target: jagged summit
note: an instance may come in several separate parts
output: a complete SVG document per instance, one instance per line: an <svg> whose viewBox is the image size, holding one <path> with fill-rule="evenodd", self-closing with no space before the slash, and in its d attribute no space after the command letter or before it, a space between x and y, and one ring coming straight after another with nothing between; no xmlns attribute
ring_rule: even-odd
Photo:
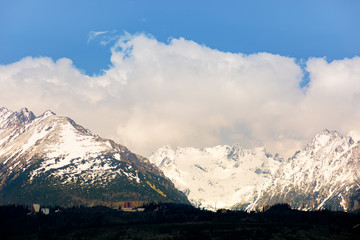
<svg viewBox="0 0 360 240"><path fill-rule="evenodd" d="M50 110L45 111L42 115L39 116L42 117L46 117L56 115L55 113Z"/></svg>
<svg viewBox="0 0 360 240"><path fill-rule="evenodd" d="M325 129L321 132L320 132L314 136L310 142L305 146L305 150L308 149L318 150L323 147L327 145L330 142L336 139L339 140L343 138L343 136L339 133L336 131L331 131L327 129Z"/></svg>
<svg viewBox="0 0 360 240"><path fill-rule="evenodd" d="M3 108L0 108L0 129L3 129L11 126L15 126L30 122L35 119L35 115L30 111L26 108L23 108L17 112L13 112L9 110L5 107L1 107Z"/></svg>
<svg viewBox="0 0 360 240"><path fill-rule="evenodd" d="M7 119L9 120L13 118L16 118L18 121L18 123L26 123L30 122L36 118L35 114L31 111L30 112L27 108L23 108L18 111L16 111L14 112L9 110L5 107L1 107L0 110L0 121L3 121ZM38 117L40 117L53 115L57 115L50 110L48 110Z"/></svg>
<svg viewBox="0 0 360 240"><path fill-rule="evenodd" d="M331 140L335 138L343 138L343 135L338 132L339 131L324 129L323 131L315 135L315 136L312 141L319 141L323 144L325 144L327 143L323 141L330 140Z"/></svg>
<svg viewBox="0 0 360 240"><path fill-rule="evenodd" d="M327 208L335 210L354 211L360 208L360 186L358 183L360 180L360 145L354 142L351 137L345 137L336 131L330 131L326 129L324 131L316 135L303 151L298 151L293 157L281 164L275 174L270 184L264 188L258 200L251 205L252 209L267 205L286 202L295 208L307 210Z"/></svg>
<svg viewBox="0 0 360 240"><path fill-rule="evenodd" d="M315 135L315 137L318 135L338 135L342 136L341 135L338 131L334 130L330 130L325 128L323 131Z"/></svg>
<svg viewBox="0 0 360 240"><path fill-rule="evenodd" d="M124 146L117 144L111 140L102 138L94 134L89 130L77 124L70 118L56 115L49 110L37 118L26 107L18 112L12 112L4 108L0 109L0 204L15 203L29 204L35 202L50 205L57 205L70 206L76 204L105 204L109 205L113 202L125 201L155 201L188 203L186 197L174 188L173 184L154 166L144 158L131 152Z"/></svg>
<svg viewBox="0 0 360 240"><path fill-rule="evenodd" d="M16 113L17 118L21 121L24 122L29 122L33 120L34 118L35 120L35 115L30 111L26 108L22 108L18 113Z"/></svg>

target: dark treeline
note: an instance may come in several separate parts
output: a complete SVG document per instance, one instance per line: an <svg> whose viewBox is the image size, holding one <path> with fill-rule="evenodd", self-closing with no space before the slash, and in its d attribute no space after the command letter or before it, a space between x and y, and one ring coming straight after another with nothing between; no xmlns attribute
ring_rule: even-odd
<svg viewBox="0 0 360 240"><path fill-rule="evenodd" d="M36 214L30 214L29 206L0 206L0 225L1 239L84 239L198 239L320 239L359 239L360 233L360 214L328 211L328 210L306 212L291 209L288 204L277 204L265 210L253 212L222 210L214 212L198 209L189 205L173 204L147 204L144 212L124 212L104 207L78 207L62 209L56 212L60 208L50 208L50 215Z"/></svg>

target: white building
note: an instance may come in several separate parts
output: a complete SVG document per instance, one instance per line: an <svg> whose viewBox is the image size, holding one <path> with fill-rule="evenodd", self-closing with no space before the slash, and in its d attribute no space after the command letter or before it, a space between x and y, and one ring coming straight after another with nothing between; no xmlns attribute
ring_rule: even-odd
<svg viewBox="0 0 360 240"><path fill-rule="evenodd" d="M50 211L50 209L48 208L41 208L41 212L45 215L49 215Z"/></svg>
<svg viewBox="0 0 360 240"><path fill-rule="evenodd" d="M33 213L39 213L40 211L40 204L32 204L31 211Z"/></svg>

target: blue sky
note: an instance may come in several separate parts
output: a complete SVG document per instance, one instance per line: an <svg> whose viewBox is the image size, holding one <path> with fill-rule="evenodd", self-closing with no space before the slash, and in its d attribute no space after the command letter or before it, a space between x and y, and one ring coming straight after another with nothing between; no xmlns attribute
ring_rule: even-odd
<svg viewBox="0 0 360 240"><path fill-rule="evenodd" d="M287 157L304 146L317 133L326 128L360 139L360 0L315 0L183 1L142 0L138 1L90 1L0 0L0 104L14 111L26 106L38 115L49 109L61 116L69 116L81 125L104 137L112 139L145 156L163 145L200 147L238 143L244 147L265 146L271 154L277 152Z"/></svg>
<svg viewBox="0 0 360 240"><path fill-rule="evenodd" d="M152 35L160 41L165 42L170 38L177 38L182 37L221 51L238 52L247 54L261 52L267 52L284 56L306 59L310 57L326 57L331 60L360 55L360 33L359 29L360 19L360 2L355 0L315 0L290 1L286 0L212 1L170 1L166 0L100 1L87 0L89 1L1 0L0 5L0 64L6 64L17 61L25 56L47 56L56 59L63 57L71 58L74 64L88 74L99 73L110 64L110 54L109 45L104 47L95 41L87 43L87 39L90 31L115 31L120 35L125 31L131 33L144 32Z"/></svg>

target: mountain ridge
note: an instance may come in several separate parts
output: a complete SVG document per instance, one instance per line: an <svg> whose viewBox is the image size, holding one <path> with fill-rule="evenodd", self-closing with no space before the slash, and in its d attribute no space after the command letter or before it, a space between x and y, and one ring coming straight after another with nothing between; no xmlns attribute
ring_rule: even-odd
<svg viewBox="0 0 360 240"><path fill-rule="evenodd" d="M303 150L298 152L281 165L274 176L274 180L270 185L263 189L258 202L254 202L250 209L267 205L284 202L290 203L293 208L305 210L316 210L326 208L333 210L355 211L360 208L359 202L360 198L359 192L360 188L359 179L360 181L360 142L355 143L351 136L345 137L336 131L330 131L326 129L324 131L316 135L308 145Z"/></svg>
<svg viewBox="0 0 360 240"><path fill-rule="evenodd" d="M315 210L327 208L332 210L355 211L360 210L360 141L355 142L351 136L345 137L336 131L324 130L316 135L303 149L298 151L290 158L284 159L278 154L271 155L264 147L249 149L242 148L239 144L200 148L187 147L187 148L164 146L153 153L148 159L131 152L124 146L94 134L89 130L79 125L70 118L57 115L49 110L37 117L25 107L15 113L2 106L0 110L0 204L29 204L33 202L69 206L83 204L100 204L108 205L125 201L151 201L189 203L201 208L215 210L220 208L250 210L259 209L279 203L288 203L293 208L304 210Z"/></svg>
<svg viewBox="0 0 360 240"><path fill-rule="evenodd" d="M170 179L174 182L175 186L186 194L192 204L198 207L203 207L207 209L214 210L218 208L229 208L239 202L239 198L243 199L244 204L250 204L262 185L268 180L271 173L282 160L278 156L273 156L267 152L263 147L257 148L251 150L242 148L240 145L227 146L229 145L219 145L212 148L172 148L168 146L159 149L150 156L149 160L159 167L165 174Z"/></svg>
<svg viewBox="0 0 360 240"><path fill-rule="evenodd" d="M25 203L40 202L46 204L66 205L87 204L91 202L101 204L108 204L112 202L131 201L155 201L188 203L186 197L173 186L172 182L168 180L158 168L150 163L147 159L131 152L125 147L111 140L102 138L94 134L89 130L77 124L71 118L54 115L50 110L37 117L30 111L24 108L17 112L12 112L5 108L0 108L0 203Z"/></svg>
<svg viewBox="0 0 360 240"><path fill-rule="evenodd" d="M231 174L239 174L243 177L256 176L246 186L232 180L232 176L224 172L221 177L230 183L233 187L227 190L228 194L225 198L233 198L226 204L220 205L215 203L225 200L223 192L213 189L212 203L206 202L200 193L198 196L191 196L191 192L195 192L203 184L198 181L191 181L192 178L199 179L207 174L200 171L195 172L190 170L191 163L185 169L179 162L194 158L194 155L181 153L188 150L197 148L173 148L167 146L168 155L161 147L148 158L157 166L174 182L177 187L188 195L190 201L195 205L199 205L211 210L219 208L240 209L249 211L280 203L287 203L294 208L304 210L314 210L328 208L333 210L354 211L360 209L360 156L360 141L355 143L352 137L344 137L338 132L325 129L314 137L303 150L297 151L292 157L285 160L277 154L273 155L267 153L264 148L247 149L253 156L257 150L262 149L264 153L258 161L258 168L247 168L247 173L238 171ZM260 159L266 159L281 162L270 172L260 168L263 164ZM243 149L240 155L234 155L222 156L218 161L222 161L230 156L236 156L237 162L254 161L250 158L246 158ZM251 189L247 195L235 195L239 187ZM265 177L259 187L259 175L266 173ZM205 154L196 158L204 158L200 161L207 162L208 158ZM209 174L204 181L214 179L214 174ZM200 152L204 149L211 149L215 151L219 146L211 148L205 148L194 150ZM229 204L235 202L234 198L238 199L238 203ZM178 169L174 170L171 163ZM196 163L191 166L195 169ZM236 146L241 149L240 145L233 145ZM178 172L187 172L181 174ZM184 185L188 186L187 190Z"/></svg>

